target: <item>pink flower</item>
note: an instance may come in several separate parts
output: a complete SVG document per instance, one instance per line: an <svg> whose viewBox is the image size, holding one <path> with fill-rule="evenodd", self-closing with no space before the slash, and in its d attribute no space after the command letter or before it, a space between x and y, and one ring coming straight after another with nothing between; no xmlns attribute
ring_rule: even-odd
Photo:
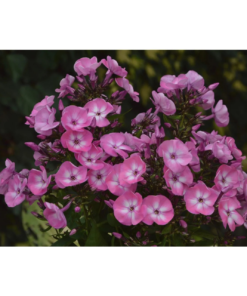
<svg viewBox="0 0 247 296"><path fill-rule="evenodd" d="M173 101L169 99L162 93L158 93L154 91L152 91L152 95L154 99L153 104L157 107L159 107L161 112L168 116L171 115L175 114L176 110L176 107Z"/></svg>
<svg viewBox="0 0 247 296"><path fill-rule="evenodd" d="M52 133L52 129L53 129L59 125L59 122L54 122L55 118L56 109L54 108L50 109L50 107L49 106L45 106L45 107L38 111L38 112L35 117L35 119L34 128L36 132L42 135L50 136Z"/></svg>
<svg viewBox="0 0 247 296"><path fill-rule="evenodd" d="M192 159L192 156L185 144L182 141L178 140L168 140L164 142L158 147L157 151L159 156L163 158L166 165L169 168L174 172L179 172L183 170L184 166L188 165Z"/></svg>
<svg viewBox="0 0 247 296"><path fill-rule="evenodd" d="M217 126L222 127L224 127L228 125L229 123L229 115L227 107L221 103L224 101L220 100L215 107L216 108L212 108L212 112L214 115L215 122Z"/></svg>
<svg viewBox="0 0 247 296"><path fill-rule="evenodd" d="M36 116L38 112L42 109L47 106L50 107L54 104L54 100L55 96L54 95L52 96L45 96L45 98L40 102L36 104L35 105L30 115L32 117Z"/></svg>
<svg viewBox="0 0 247 296"><path fill-rule="evenodd" d="M244 220L243 217L235 210L241 208L240 202L236 199L238 198L230 198L228 199L223 199L219 202L219 206L218 210L224 226L226 229L227 224L228 224L231 231L234 231L236 227L236 223L239 226L244 224Z"/></svg>
<svg viewBox="0 0 247 296"><path fill-rule="evenodd" d="M75 153L79 153L83 151L87 151L90 150L92 141L93 139L92 133L86 130L76 131L68 130L70 131L67 131L62 135L61 140L62 146Z"/></svg>
<svg viewBox="0 0 247 296"><path fill-rule="evenodd" d="M0 174L0 194L4 194L3 195L7 192L8 188L8 184L10 180L13 176L15 173L15 163L10 161L8 158L5 162L6 168L1 171Z"/></svg>
<svg viewBox="0 0 247 296"><path fill-rule="evenodd" d="M52 175L51 177L50 175L48 179L46 169L42 166L40 166L41 171L34 169L33 169L29 172L28 181L28 187L33 194L36 195L41 195L45 194L50 183Z"/></svg>
<svg viewBox="0 0 247 296"><path fill-rule="evenodd" d="M241 157L242 155L242 151L238 149L235 143L235 140L231 137L226 137L225 141L225 145L227 145L227 146L230 150L233 156L237 159Z"/></svg>
<svg viewBox="0 0 247 296"><path fill-rule="evenodd" d="M202 182L200 182L187 190L184 196L184 199L186 203L186 208L190 213L195 214L211 215L214 211L214 204L217 200L218 194L214 189L210 188L209 188Z"/></svg>
<svg viewBox="0 0 247 296"><path fill-rule="evenodd" d="M192 184L193 180L193 176L190 170L186 165L183 170L180 172L175 173L169 169L167 170L166 171L164 177L166 181L167 185L167 186L171 187L172 193L176 195L183 196L185 191L188 187L188 186Z"/></svg>
<svg viewBox="0 0 247 296"><path fill-rule="evenodd" d="M72 130L77 131L89 126L90 126L92 119L91 117L88 117L88 114L86 109L84 108L71 105L71 106L66 107L63 111L61 120L62 124L66 130Z"/></svg>
<svg viewBox="0 0 247 296"><path fill-rule="evenodd" d="M25 199L25 195L23 192L27 183L27 179L21 179L19 175L15 175L12 180L9 181L8 190L6 194L5 195L5 201L9 208L10 207L14 207L22 203Z"/></svg>
<svg viewBox="0 0 247 296"><path fill-rule="evenodd" d="M125 142L125 138L124 134L120 133L110 133L112 134L103 135L100 140L100 144L104 151L110 155L116 157L119 155L123 157L124 158L128 157L128 154L122 150L132 151L132 150L129 146L122 144Z"/></svg>
<svg viewBox="0 0 247 296"><path fill-rule="evenodd" d="M139 102L139 96L138 98L139 93L134 91L133 86L129 83L128 79L124 78L116 78L115 80L118 85L126 90L126 91L135 102Z"/></svg>
<svg viewBox="0 0 247 296"><path fill-rule="evenodd" d="M207 91L206 93L199 97L198 98L197 100L200 101L202 100L203 103L199 105L205 110L208 110L212 108L214 105L215 101L214 96L214 92L212 91Z"/></svg>
<svg viewBox="0 0 247 296"><path fill-rule="evenodd" d="M180 74L177 78L175 75L166 75L161 78L160 85L161 87L157 90L160 91L171 91L179 89L183 89L187 87L188 82L188 78L184 74Z"/></svg>
<svg viewBox="0 0 247 296"><path fill-rule="evenodd" d="M89 170L88 173L88 182L92 189L95 189L103 191L107 190L107 186L106 181L105 183L106 178L111 171L112 170L112 166L106 163L101 162L104 164L103 168L102 168L98 170Z"/></svg>
<svg viewBox="0 0 247 296"><path fill-rule="evenodd" d="M216 158L218 158L220 163L228 163L229 160L233 159L233 155L232 157L231 152L229 149L226 145L218 141L208 145L205 148L205 150L212 150L213 154Z"/></svg>
<svg viewBox="0 0 247 296"><path fill-rule="evenodd" d="M118 64L116 60L113 59L109 56L107 56L107 60L103 59L102 60L101 62L109 69L109 71L118 76L122 77L126 77L128 73L125 69L126 68L121 68Z"/></svg>
<svg viewBox="0 0 247 296"><path fill-rule="evenodd" d="M122 186L120 183L119 179L120 173L122 169L122 164L118 164L113 166L111 171L106 178L105 181L109 191L113 194L119 196L124 193L128 191L136 192L135 191L137 186L136 182L135 184L127 184L126 182L125 186Z"/></svg>
<svg viewBox="0 0 247 296"><path fill-rule="evenodd" d="M86 57L85 59L85 57L76 61L74 67L75 72L79 75L84 75L84 76L93 74L95 73L97 68L101 65L101 62L98 63L96 57L93 57L90 59Z"/></svg>
<svg viewBox="0 0 247 296"><path fill-rule="evenodd" d="M71 186L75 186L84 182L87 180L87 170L84 166L77 167L70 162L69 161L65 161L60 167L58 171L55 175L55 179L56 183L59 188L63 188Z"/></svg>
<svg viewBox="0 0 247 296"><path fill-rule="evenodd" d="M109 120L105 118L109 113L113 111L113 106L109 103L104 100L104 99L97 98L87 103L84 107L85 108L89 109L88 113L88 117L97 119L96 120L96 126L100 127L104 127L110 124Z"/></svg>
<svg viewBox="0 0 247 296"><path fill-rule="evenodd" d="M58 208L56 205L51 203L45 202L44 204L46 208L43 213L45 217L51 226L56 229L63 228L67 226L67 221L62 209Z"/></svg>
<svg viewBox="0 0 247 296"><path fill-rule="evenodd" d="M225 165L221 165L218 169L216 173L216 178L215 176L214 182L218 190L221 191L225 192L231 189L233 189L237 188L240 184L239 175L236 169L233 167Z"/></svg>
<svg viewBox="0 0 247 296"><path fill-rule="evenodd" d="M140 176L145 172L146 172L146 165L144 161L143 161L138 153L134 153L127 159L123 162L121 169L120 175L119 177L121 186L125 186L127 182L129 184L133 184L143 180L143 177Z"/></svg>
<svg viewBox="0 0 247 296"><path fill-rule="evenodd" d="M75 154L75 157L78 161L79 163L92 170L101 170L99 169L103 168L104 164L99 160L103 153L103 150L99 147L98 147L93 144L90 150L85 152L82 152L78 154Z"/></svg>
<svg viewBox="0 0 247 296"><path fill-rule="evenodd" d="M60 82L60 88L55 90L56 92L60 93L58 97L59 98L63 98L68 94L72 94L74 93L74 89L71 86L73 83L75 79L74 77L68 74L67 74L65 78L63 78Z"/></svg>
<svg viewBox="0 0 247 296"><path fill-rule="evenodd" d="M145 214L144 209L142 206L142 196L138 193L134 193L130 191L123 194L117 198L113 205L114 215L117 220L122 224L128 226L132 225L136 225L141 222Z"/></svg>
<svg viewBox="0 0 247 296"><path fill-rule="evenodd" d="M204 81L203 77L196 72L192 70L190 70L190 72L189 70L187 74L184 75L188 78L188 87L190 90L191 86L192 88L198 90L203 88L204 86Z"/></svg>
<svg viewBox="0 0 247 296"><path fill-rule="evenodd" d="M160 225L164 225L168 223L173 219L174 215L174 210L172 206L172 204L168 198L162 195L151 195L144 198L143 203L143 207L147 206L146 207L146 213L142 221L146 224L148 225L152 225L154 221L156 224Z"/></svg>

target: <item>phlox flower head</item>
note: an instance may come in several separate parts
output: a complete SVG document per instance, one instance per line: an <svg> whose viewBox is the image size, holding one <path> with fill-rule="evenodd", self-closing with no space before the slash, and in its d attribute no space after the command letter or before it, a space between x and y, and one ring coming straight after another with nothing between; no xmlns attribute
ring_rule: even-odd
<svg viewBox="0 0 247 296"><path fill-rule="evenodd" d="M103 59L102 60L101 62L109 69L107 70L118 76L122 77L126 77L128 73L125 69L125 68L120 67L117 62L117 61L113 59L109 56L107 56L107 60Z"/></svg>
<svg viewBox="0 0 247 296"><path fill-rule="evenodd" d="M58 208L59 207L51 203L45 202L44 204L46 208L43 213L44 213L44 216L52 227L56 229L58 229L63 228L67 226L67 221L62 209Z"/></svg>
<svg viewBox="0 0 247 296"><path fill-rule="evenodd" d="M61 120L63 127L67 130L72 130L77 131L89 126L90 126L92 119L91 117L88 117L88 113L86 109L84 108L71 105L71 106L66 107L63 111L62 115Z"/></svg>
<svg viewBox="0 0 247 296"><path fill-rule="evenodd" d="M22 203L25 199L25 195L23 192L27 183L27 179L21 179L19 175L15 175L12 180L9 181L8 190L6 194L5 195L5 201L9 208L10 207L14 207Z"/></svg>
<svg viewBox="0 0 247 296"><path fill-rule="evenodd" d="M96 120L96 126L100 127L104 127L110 124L109 120L106 117L109 113L113 111L113 106L109 103L105 101L106 100L99 98L97 98L87 103L84 107L85 108L89 110L88 113L88 117L89 117Z"/></svg>
<svg viewBox="0 0 247 296"><path fill-rule="evenodd" d="M65 161L60 167L58 171L55 175L55 179L56 183L59 188L63 188L71 186L75 186L84 182L87 180L87 171L86 167L83 166L77 167L70 162L69 161Z"/></svg>
<svg viewBox="0 0 247 296"><path fill-rule="evenodd" d="M62 146L75 153L79 153L83 151L87 151L90 150L92 141L93 139L92 133L86 130L76 131L68 130L70 131L67 131L62 135L61 140Z"/></svg>
<svg viewBox="0 0 247 296"><path fill-rule="evenodd" d="M221 99L213 109L212 107L212 112L214 115L215 122L217 126L222 127L224 127L228 125L229 123L229 115L227 107L224 105L222 100Z"/></svg>
<svg viewBox="0 0 247 296"><path fill-rule="evenodd" d="M120 180L120 184L124 186L125 186L127 182L129 184L133 184L143 180L143 177L140 176L145 172L146 172L146 165L144 161L143 161L138 153L134 153L127 159L123 162L119 178Z"/></svg>
<svg viewBox="0 0 247 296"><path fill-rule="evenodd" d="M38 112L46 106L47 106L51 107L54 103L54 99L55 97L54 95L52 96L45 96L45 98L40 102L36 104L35 105L30 115L32 117L36 116Z"/></svg>
<svg viewBox="0 0 247 296"><path fill-rule="evenodd" d="M84 166L92 170L100 170L104 166L103 162L99 160L103 153L103 150L99 147L98 147L93 144L90 150L85 152L82 152L78 154L75 154L75 158L76 158L78 162Z"/></svg>
<svg viewBox="0 0 247 296"><path fill-rule="evenodd" d="M192 70L188 71L185 75L188 79L188 89L192 88L196 90L202 89L204 86L204 81L203 77L196 72Z"/></svg>
<svg viewBox="0 0 247 296"><path fill-rule="evenodd" d="M132 150L129 146L122 144L125 142L125 138L124 134L120 133L110 133L112 134L103 135L100 140L100 144L104 151L110 155L115 157L119 155L123 157L124 158L128 157L128 154L124 151L122 150L132 151Z"/></svg>
<svg viewBox="0 0 247 296"><path fill-rule="evenodd" d="M71 86L73 83L75 79L74 77L68 74L67 74L65 78L63 78L60 82L60 88L55 90L55 91L59 93L58 99L59 98L63 98L68 94L73 94L74 90Z"/></svg>
<svg viewBox="0 0 247 296"><path fill-rule="evenodd" d="M106 178L105 181L109 191L113 194L117 196L119 196L128 191L136 192L135 191L137 186L136 182L135 184L130 184L126 183L123 187L120 183L119 179L120 173L122 169L122 164L117 164L113 166L111 171Z"/></svg>
<svg viewBox="0 0 247 296"><path fill-rule="evenodd" d="M143 202L143 206L145 210L145 215L142 221L143 222L148 225L152 225L154 222L159 225L164 225L168 223L173 219L174 215L174 209L173 209L171 201L166 197L162 195L151 195L144 198Z"/></svg>
<svg viewBox="0 0 247 296"><path fill-rule="evenodd" d="M212 188L208 188L203 182L201 182L190 188L188 188L184 196L184 199L186 204L186 208L190 213L195 214L211 215L214 211L214 205L218 197L218 193L213 189Z"/></svg>
<svg viewBox="0 0 247 296"><path fill-rule="evenodd" d="M50 183L51 179L52 176L47 177L47 173L45 168L42 166L40 166L41 171L34 169L33 169L29 172L28 181L27 185L31 192L35 195L41 195L45 194Z"/></svg>
<svg viewBox="0 0 247 296"><path fill-rule="evenodd" d="M173 91L179 89L183 89L187 87L188 82L188 78L184 74L180 74L177 78L175 75L166 75L161 78L160 84L160 88L158 88L158 91L161 92Z"/></svg>
<svg viewBox="0 0 247 296"><path fill-rule="evenodd" d="M136 225L140 223L144 217L145 211L143 207L142 206L142 200L143 202L142 196L138 193L134 193L130 191L128 191L120 196L116 199L113 205L114 215L117 220L122 224L128 226L132 225Z"/></svg>
<svg viewBox="0 0 247 296"><path fill-rule="evenodd" d="M100 162L104 165L103 168L102 168L98 170L89 170L88 173L88 182L92 189L96 189L102 191L108 190L107 189L106 178L111 171L112 170L112 166L102 161Z"/></svg>
<svg viewBox="0 0 247 296"><path fill-rule="evenodd" d="M240 184L239 175L236 168L232 167L233 166L228 166L224 164L219 167L216 173L216 176L214 180L216 187L219 191L221 191L225 192L231 189L233 189L237 188Z"/></svg>
<svg viewBox="0 0 247 296"><path fill-rule="evenodd" d="M124 78L116 78L115 80L117 84L121 87L125 89L125 90L135 102L139 102L139 96L138 98L139 93L134 91L133 86L129 83L128 79Z"/></svg>
<svg viewBox="0 0 247 296"><path fill-rule="evenodd" d="M8 188L8 184L10 180L13 176L15 173L15 163L10 161L9 159L6 159L5 163L6 167L0 173L0 194L5 194L7 192Z"/></svg>
<svg viewBox="0 0 247 296"><path fill-rule="evenodd" d="M50 109L50 107L49 106L45 106L45 107L38 111L38 112L35 117L35 119L34 128L36 132L42 135L50 136L52 133L52 129L53 129L59 125L59 122L54 122L55 118L56 109L54 108Z"/></svg>
<svg viewBox="0 0 247 296"><path fill-rule="evenodd" d="M244 220L242 216L236 211L237 209L241 208L241 205L237 198L230 198L228 199L221 199L220 203L219 201L219 206L218 210L224 226L226 229L227 224L228 224L231 231L234 231L236 227L236 223L239 226L244 224Z"/></svg>
<svg viewBox="0 0 247 296"><path fill-rule="evenodd" d="M92 57L91 59L86 57L80 59L75 62L74 67L75 72L79 75L84 75L84 76L88 75L95 74L96 70L101 64L101 62L98 63L96 57Z"/></svg>
<svg viewBox="0 0 247 296"><path fill-rule="evenodd" d="M185 166L189 164L192 159L192 156L185 144L182 141L178 140L168 140L164 142L158 147L157 151L159 156L163 157L165 165L171 170L174 172L179 172L183 170Z"/></svg>
<svg viewBox="0 0 247 296"><path fill-rule="evenodd" d="M162 93L158 93L154 91L152 91L152 95L154 99L153 103L154 103L155 106L160 108L160 111L166 115L171 115L175 114L176 110L176 107L173 101L169 99Z"/></svg>
<svg viewBox="0 0 247 296"><path fill-rule="evenodd" d="M183 170L180 172L175 173L169 169L165 171L164 177L166 181L167 185L167 186L171 187L172 193L176 195L183 196L185 191L188 187L188 186L192 184L193 180L193 176L190 170L186 165Z"/></svg>

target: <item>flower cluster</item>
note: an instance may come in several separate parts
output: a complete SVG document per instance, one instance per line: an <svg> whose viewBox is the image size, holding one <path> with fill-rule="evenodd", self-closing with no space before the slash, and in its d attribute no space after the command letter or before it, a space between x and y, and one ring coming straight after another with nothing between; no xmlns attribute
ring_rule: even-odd
<svg viewBox="0 0 247 296"><path fill-rule="evenodd" d="M138 114L131 122L132 132L119 131L121 124L118 119L121 113L121 105L128 94L135 103L139 103L139 95L126 78L128 72L109 56L98 62L97 57L80 59L74 64L75 77L68 74L60 83L60 88L56 89L59 101L59 112L53 107L55 96L47 96L40 102L35 105L30 115L26 117L26 124L38 133L39 144L28 142L24 143L34 151L35 164L39 169L23 170L19 173L15 171L15 164L6 159L6 167L0 174L0 193L5 195L5 201L9 207L17 206L25 200L31 205L36 200L41 212L32 212L36 217L47 221L47 225L60 230L55 237L58 241L67 237L68 244L77 239L81 245L89 245L93 237L104 240L104 244L147 245L188 245L200 242L213 245L232 244L235 238L232 233L239 225L247 226L247 175L242 169L241 162L245 158L237 147L233 138L219 135L215 130L210 133L200 130L206 120L214 119L217 126L224 127L229 124L229 114L226 106L220 101L215 105L214 91L218 83L206 87L202 76L192 70L178 76L166 75L162 77L157 91L153 91L150 100L154 106L146 112ZM97 68L104 67L106 71L103 81L98 83ZM114 82L120 90L109 94L110 86Z"/></svg>

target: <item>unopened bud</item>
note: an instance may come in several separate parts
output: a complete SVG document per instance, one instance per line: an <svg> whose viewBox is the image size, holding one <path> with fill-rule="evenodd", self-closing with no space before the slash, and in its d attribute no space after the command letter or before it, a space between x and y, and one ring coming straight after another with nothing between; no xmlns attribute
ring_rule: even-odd
<svg viewBox="0 0 247 296"><path fill-rule="evenodd" d="M75 207L74 211L77 213L79 213L81 209L80 208L78 205L77 207Z"/></svg>
<svg viewBox="0 0 247 296"><path fill-rule="evenodd" d="M60 98L58 107L59 111L63 111L64 107L62 100Z"/></svg>
<svg viewBox="0 0 247 296"><path fill-rule="evenodd" d="M116 238L121 239L122 237L122 235L120 233L114 232L112 233Z"/></svg>
<svg viewBox="0 0 247 296"><path fill-rule="evenodd" d="M72 229L69 235L71 235L69 236L73 235L78 231L76 229Z"/></svg>

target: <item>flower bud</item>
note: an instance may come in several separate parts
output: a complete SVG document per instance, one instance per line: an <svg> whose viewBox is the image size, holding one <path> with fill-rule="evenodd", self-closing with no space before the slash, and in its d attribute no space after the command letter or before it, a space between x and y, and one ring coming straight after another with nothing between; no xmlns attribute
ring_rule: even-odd
<svg viewBox="0 0 247 296"><path fill-rule="evenodd" d="M76 229L72 229L69 235L71 235L69 236L73 235L78 231Z"/></svg>
<svg viewBox="0 0 247 296"><path fill-rule="evenodd" d="M62 100L60 98L58 107L59 111L63 111L64 107Z"/></svg>
<svg viewBox="0 0 247 296"><path fill-rule="evenodd" d="M80 208L78 205L77 207L75 207L74 211L77 213L79 213L81 209Z"/></svg>
<svg viewBox="0 0 247 296"><path fill-rule="evenodd" d="M114 232L112 233L116 238L121 239L122 237L122 235L120 233Z"/></svg>

